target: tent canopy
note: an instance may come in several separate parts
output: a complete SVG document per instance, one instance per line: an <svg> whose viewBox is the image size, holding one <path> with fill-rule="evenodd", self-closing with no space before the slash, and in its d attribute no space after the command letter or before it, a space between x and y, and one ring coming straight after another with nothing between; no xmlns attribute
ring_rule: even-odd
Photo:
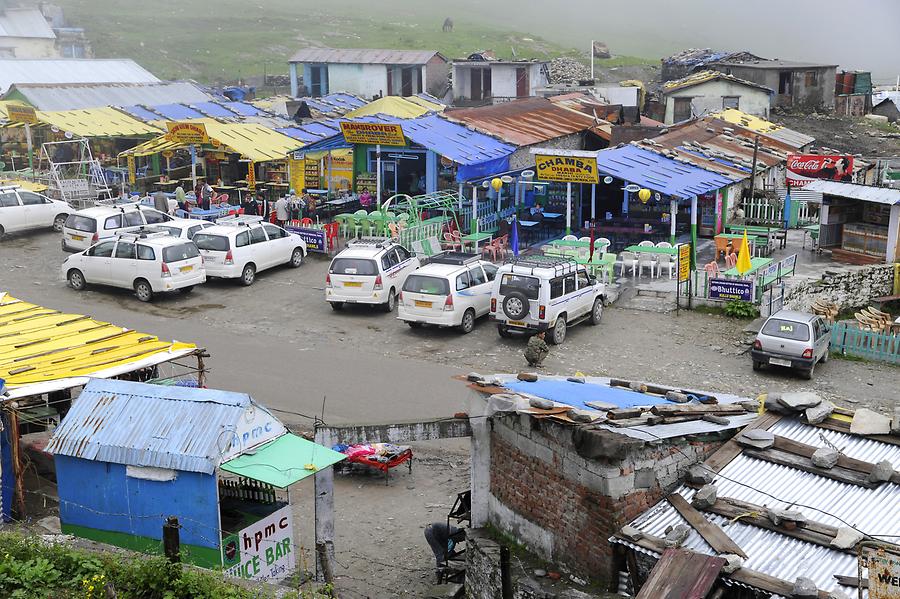
<svg viewBox="0 0 900 599"><path fill-rule="evenodd" d="M264 445L247 451L235 458L224 463L220 466L222 470L269 484L281 488L285 488L309 476L346 458L345 455L292 434L287 433Z"/></svg>

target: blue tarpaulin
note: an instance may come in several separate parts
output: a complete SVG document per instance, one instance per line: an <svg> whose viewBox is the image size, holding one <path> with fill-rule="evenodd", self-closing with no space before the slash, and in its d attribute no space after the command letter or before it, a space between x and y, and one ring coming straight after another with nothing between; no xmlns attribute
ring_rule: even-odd
<svg viewBox="0 0 900 599"><path fill-rule="evenodd" d="M207 116L183 104L162 104L152 106L151 109L155 112L161 115L166 119L176 121L203 118Z"/></svg>
<svg viewBox="0 0 900 599"><path fill-rule="evenodd" d="M511 390L538 396L562 404L569 405L576 408L595 409L587 406L585 402L597 402L616 405L620 408L626 408L669 403L664 398L643 394L623 388L613 387L592 383L577 383L561 380L539 380L535 382L516 381L506 382L503 386Z"/></svg>
<svg viewBox="0 0 900 599"><path fill-rule="evenodd" d="M133 116L146 122L160 120L162 116L142 106L135 105L133 106L128 106L122 107L122 110Z"/></svg>
<svg viewBox="0 0 900 599"><path fill-rule="evenodd" d="M225 102L224 104L227 108L241 116L255 116L262 112L253 105L243 102L232 101L234 102Z"/></svg>
<svg viewBox="0 0 900 599"><path fill-rule="evenodd" d="M597 153L598 171L602 174L607 174L669 196L684 198L708 193L732 184L733 180L701 168L679 162L645 149L630 145L626 145L615 149L602 150Z"/></svg>
<svg viewBox="0 0 900 599"><path fill-rule="evenodd" d="M198 102L190 104L192 107L211 117L218 117L233 118L237 116L236 114L223 106L222 104L214 102Z"/></svg>

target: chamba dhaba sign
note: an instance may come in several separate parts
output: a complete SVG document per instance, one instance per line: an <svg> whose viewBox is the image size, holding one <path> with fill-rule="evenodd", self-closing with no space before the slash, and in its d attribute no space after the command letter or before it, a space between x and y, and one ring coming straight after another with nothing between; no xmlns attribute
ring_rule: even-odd
<svg viewBox="0 0 900 599"><path fill-rule="evenodd" d="M356 144L382 145L393 146L405 146L406 142L401 125L397 124L353 122L340 122L341 129L346 142Z"/></svg>
<svg viewBox="0 0 900 599"><path fill-rule="evenodd" d="M199 145L211 143L204 123L184 122L167 122L166 124L168 129L167 138L171 141L184 144L192 145L196 144Z"/></svg>
<svg viewBox="0 0 900 599"><path fill-rule="evenodd" d="M553 155L535 154L536 168L536 179L543 181L595 184L599 182L596 157L580 157Z"/></svg>

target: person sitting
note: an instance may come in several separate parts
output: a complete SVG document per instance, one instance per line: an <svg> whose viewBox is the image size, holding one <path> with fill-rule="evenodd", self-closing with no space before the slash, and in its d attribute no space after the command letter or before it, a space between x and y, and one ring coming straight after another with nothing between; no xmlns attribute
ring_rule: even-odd
<svg viewBox="0 0 900 599"><path fill-rule="evenodd" d="M544 331L540 331L529 339L525 350L524 355L530 367L541 367L543 361L549 353L549 347L544 339L545 335Z"/></svg>
<svg viewBox="0 0 900 599"><path fill-rule="evenodd" d="M425 527L424 535L435 557L437 579L440 581L441 570L447 566L446 558L453 550L455 543L451 538L458 533L461 529L443 522L435 522Z"/></svg>
<svg viewBox="0 0 900 599"><path fill-rule="evenodd" d="M365 208L371 207L372 202L372 195L369 191L367 187L364 187L362 192L359 197L360 205Z"/></svg>

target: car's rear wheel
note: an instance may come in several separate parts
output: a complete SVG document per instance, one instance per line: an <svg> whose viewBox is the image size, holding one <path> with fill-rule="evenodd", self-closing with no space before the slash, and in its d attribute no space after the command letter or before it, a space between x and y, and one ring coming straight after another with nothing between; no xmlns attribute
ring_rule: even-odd
<svg viewBox="0 0 900 599"><path fill-rule="evenodd" d="M187 286L180 289L181 293L186 295L191 293L194 289L193 285L189 286Z"/></svg>
<svg viewBox="0 0 900 599"><path fill-rule="evenodd" d="M245 266L243 270L240 278L241 284L245 286L249 286L253 284L255 280L256 268L254 264L250 263Z"/></svg>
<svg viewBox="0 0 900 599"><path fill-rule="evenodd" d="M498 324L498 333L500 337L505 338L511 338L512 334L507 326L502 324Z"/></svg>
<svg viewBox="0 0 900 599"><path fill-rule="evenodd" d="M565 339L567 330L567 325L565 315L561 314L558 318L550 334L550 342L555 345L559 345L563 343Z"/></svg>
<svg viewBox="0 0 900 599"><path fill-rule="evenodd" d="M595 299L595 301L591 313L590 321L592 325L599 325L601 321L603 309L603 299L599 297Z"/></svg>
<svg viewBox="0 0 900 599"><path fill-rule="evenodd" d="M80 291L84 289L86 285L86 282L83 275L80 271L76 269L72 269L67 273L67 278L69 285L73 290Z"/></svg>
<svg viewBox="0 0 900 599"><path fill-rule="evenodd" d="M754 360L753 363L753 370L756 371L760 371L762 370L764 366L763 362Z"/></svg>
<svg viewBox="0 0 900 599"><path fill-rule="evenodd" d="M67 215L58 215L54 220L52 226L52 230L56 232L62 232L67 219Z"/></svg>
<svg viewBox="0 0 900 599"><path fill-rule="evenodd" d="M823 364L827 362L830 356L829 357L829 352L830 351L826 350L820 360L821 363Z"/></svg>
<svg viewBox="0 0 900 599"><path fill-rule="evenodd" d="M382 308L385 312L390 313L394 311L396 304L396 291L392 288L389 292L388 298L386 302L382 306Z"/></svg>
<svg viewBox="0 0 900 599"><path fill-rule="evenodd" d="M3 238L5 234L5 230L3 226L0 226L0 239L4 239Z"/></svg>
<svg viewBox="0 0 900 599"><path fill-rule="evenodd" d="M153 297L153 290L149 283L143 279L138 279L134 285L134 290L138 299L143 302L150 302Z"/></svg>
<svg viewBox="0 0 900 599"><path fill-rule="evenodd" d="M423 323L412 321L407 321L408 326L411 328L421 328L422 324Z"/></svg>
<svg viewBox="0 0 900 599"><path fill-rule="evenodd" d="M809 369L805 370L801 372L802 377L807 380L811 380L813 378L815 367L815 363L814 363L810 365Z"/></svg>
<svg viewBox="0 0 900 599"><path fill-rule="evenodd" d="M291 258L289 263L292 268L296 268L302 265L303 259L303 250L300 248L295 248L291 254Z"/></svg>
<svg viewBox="0 0 900 599"><path fill-rule="evenodd" d="M459 329L463 334L467 334L471 332L474 328L475 324L475 314L474 310L470 308L471 309L467 309L463 315L461 323Z"/></svg>
<svg viewBox="0 0 900 599"><path fill-rule="evenodd" d="M329 302L331 307L333 311L338 311L342 310L344 306L344 302Z"/></svg>

